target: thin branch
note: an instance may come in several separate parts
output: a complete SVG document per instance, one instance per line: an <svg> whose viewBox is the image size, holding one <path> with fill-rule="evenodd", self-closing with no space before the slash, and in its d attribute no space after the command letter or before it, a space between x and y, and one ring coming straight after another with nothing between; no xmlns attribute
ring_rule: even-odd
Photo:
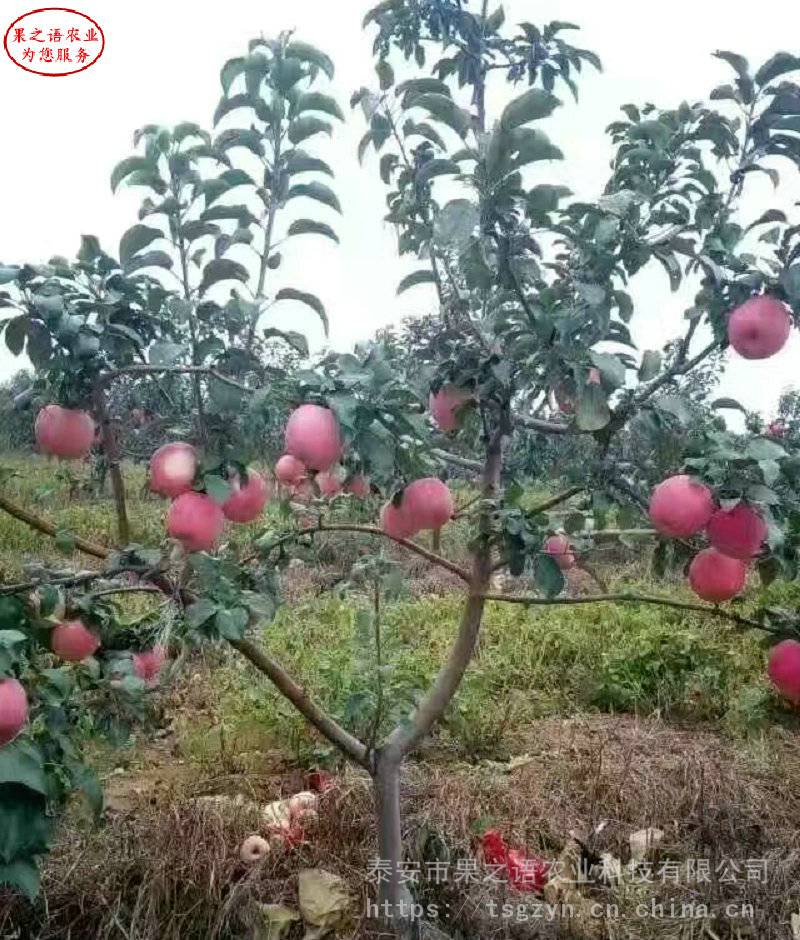
<svg viewBox="0 0 800 940"><path fill-rule="evenodd" d="M479 471L483 468L480 462L456 455L439 448L435 448L431 450L431 455L441 460L446 463L465 469L475 471Z"/></svg>
<svg viewBox="0 0 800 940"><path fill-rule="evenodd" d="M656 596L640 595L632 593L617 593L598 595L588 595L580 597L565 597L549 598L532 595L513 595L486 593L483 599L490 601L528 606L571 606L603 603L620 604L647 604L700 613L712 617L725 620L746 627L783 635L784 631L774 629L757 620L745 617L720 607L684 602Z"/></svg>
<svg viewBox="0 0 800 940"><path fill-rule="evenodd" d="M467 570L439 555L410 540L393 537L379 528L374 526L343 523L324 523L320 522L319 525L300 531L299 535L312 534L316 531L331 532L351 532L381 537L391 540L402 547L451 572L467 583L471 582L471 575Z"/></svg>
<svg viewBox="0 0 800 940"><path fill-rule="evenodd" d="M34 529L48 536L55 538L58 532L57 526L19 506L4 496L0 494L0 509ZM75 548L84 553L100 559L106 559L109 555L111 550L75 535L73 539Z"/></svg>
<svg viewBox="0 0 800 940"><path fill-rule="evenodd" d="M110 580L121 574L130 573L145 573L148 569L134 566L101 571L83 572L79 574L60 578L44 578L0 586L0 596L22 594L35 590L44 585L60 587L74 587L100 580ZM128 587L98 592L96 596L134 591L158 592L158 587Z"/></svg>
<svg viewBox="0 0 800 940"><path fill-rule="evenodd" d="M557 435L566 434L590 433L581 431L575 425L559 423L520 415L515 415L513 418L514 425L520 428L536 431L538 433Z"/></svg>
<svg viewBox="0 0 800 940"><path fill-rule="evenodd" d="M135 375L158 374L187 374L196 375L205 374L224 384L249 394L253 394L257 391L211 368L196 365L188 366L133 365L109 371L103 374L100 380L104 386L120 375L128 374Z"/></svg>
<svg viewBox="0 0 800 940"><path fill-rule="evenodd" d="M580 493L585 489L585 485L575 485L553 496L530 508L527 512L534 514L546 511L566 501L576 495Z"/></svg>
<svg viewBox="0 0 800 940"><path fill-rule="evenodd" d="M270 656L255 643L245 639L227 641L257 669L269 678L278 689L311 724L328 740L359 765L369 769L367 748L363 743L343 728L307 695L304 689L294 681L279 662Z"/></svg>
<svg viewBox="0 0 800 940"><path fill-rule="evenodd" d="M105 385L99 380L95 385L93 397L95 413L100 426L101 444L107 461L109 474L111 479L116 511L118 541L123 545L130 543L130 529L127 510L125 489L121 466L119 445L115 428L112 425L107 409Z"/></svg>

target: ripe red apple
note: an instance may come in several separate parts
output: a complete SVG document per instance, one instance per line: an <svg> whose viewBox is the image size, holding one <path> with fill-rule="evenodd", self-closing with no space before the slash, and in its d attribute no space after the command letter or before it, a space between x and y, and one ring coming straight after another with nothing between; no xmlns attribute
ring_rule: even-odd
<svg viewBox="0 0 800 940"><path fill-rule="evenodd" d="M758 296L750 299L737 308L731 313L728 323L728 336L731 346L744 358L750 360L759 360L769 358L781 350L788 340L792 323L787 307L780 301L770 296Z"/></svg>
<svg viewBox="0 0 800 940"><path fill-rule="evenodd" d="M87 455L91 449L95 440L95 424L91 416L86 411L62 408L58 405L52 404L44 407L38 413L34 428L37 445L42 453L69 459L79 459Z"/></svg>
<svg viewBox="0 0 800 940"><path fill-rule="evenodd" d="M759 512L747 503L740 503L730 510L720 509L713 514L707 528L707 533L712 546L722 553L732 558L748 560L758 555L767 536L767 526Z"/></svg>
<svg viewBox="0 0 800 940"><path fill-rule="evenodd" d="M576 563L576 558L571 546L568 538L564 535L553 535L546 540L544 544L544 552L553 557L559 567L563 570L569 570L575 567Z"/></svg>
<svg viewBox="0 0 800 940"><path fill-rule="evenodd" d="M302 461L310 470L327 471L342 455L342 440L338 421L335 415L330 409L314 404L306 404L297 408L288 419L285 431L286 452Z"/></svg>
<svg viewBox="0 0 800 940"><path fill-rule="evenodd" d="M162 446L151 457L149 469L150 487L152 491L173 499L191 490L197 472L198 462L196 450L189 443L176 442Z"/></svg>
<svg viewBox="0 0 800 940"><path fill-rule="evenodd" d="M410 484L404 491L402 505L403 514L414 531L429 529L433 530L441 528L450 521L455 511L454 502L448 486L436 478L423 478Z"/></svg>
<svg viewBox="0 0 800 940"><path fill-rule="evenodd" d="M795 705L800 705L800 642L793 639L786 639L777 644L770 652L768 667L768 674L769 678L780 694Z"/></svg>
<svg viewBox="0 0 800 940"><path fill-rule="evenodd" d="M689 571L689 581L692 589L701 599L714 603L719 603L729 600L741 593L745 586L747 574L747 566L745 562L722 554L714 548L709 548L698 553L692 561Z"/></svg>
<svg viewBox="0 0 800 940"><path fill-rule="evenodd" d="M60 658L69 662L79 662L93 655L100 646L100 639L93 633L79 620L58 623L51 633L51 650Z"/></svg>
<svg viewBox="0 0 800 940"><path fill-rule="evenodd" d="M467 402L471 401L473 396L467 391L451 384L443 386L437 393L431 392L429 396L429 409L436 424L443 432L452 432L457 430L459 426L459 412Z"/></svg>
<svg viewBox="0 0 800 940"><path fill-rule="evenodd" d="M133 654L132 658L134 675L151 685L156 684L161 670L166 662L166 651L162 645L156 645L152 649Z"/></svg>
<svg viewBox="0 0 800 940"><path fill-rule="evenodd" d="M706 526L714 511L714 502L712 493L707 487L686 475L676 475L665 480L654 488L651 497L649 509L650 519L657 530L663 534L677 538L684 538L694 535Z"/></svg>
<svg viewBox="0 0 800 940"><path fill-rule="evenodd" d="M6 745L16 738L27 721L28 713L28 702L25 690L21 683L15 678L8 678L0 681L0 746Z"/></svg>
<svg viewBox="0 0 800 940"><path fill-rule="evenodd" d="M396 539L407 539L413 537L417 531L410 522L404 510L403 504L398 508L391 500L384 505L381 514L380 521L381 529L390 537Z"/></svg>
<svg viewBox="0 0 800 940"><path fill-rule="evenodd" d="M260 516L271 495L271 488L269 482L253 469L248 469L246 485L242 486L239 476L231 478L231 494L222 506L223 514L231 521L242 524L252 522Z"/></svg>
<svg viewBox="0 0 800 940"><path fill-rule="evenodd" d="M275 468L275 475L277 480L282 483L291 486L295 485L306 478L306 468L304 464L295 457L289 454L284 454L277 462Z"/></svg>
<svg viewBox="0 0 800 940"><path fill-rule="evenodd" d="M345 487L345 491L359 499L364 499L369 497L371 491L369 479L362 475L354 475L347 483Z"/></svg>
<svg viewBox="0 0 800 940"><path fill-rule="evenodd" d="M316 484L323 497L332 498L342 492L343 486L338 474L334 470L319 472L315 479Z"/></svg>
<svg viewBox="0 0 800 940"><path fill-rule="evenodd" d="M177 497L169 508L166 521L168 534L173 538L180 540L186 549L191 552L212 550L223 531L225 518L221 507L207 495L194 492L187 492Z"/></svg>

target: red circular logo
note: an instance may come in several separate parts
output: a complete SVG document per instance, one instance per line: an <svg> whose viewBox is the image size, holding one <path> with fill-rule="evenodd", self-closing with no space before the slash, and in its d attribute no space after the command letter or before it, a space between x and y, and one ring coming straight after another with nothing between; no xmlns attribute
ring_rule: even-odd
<svg viewBox="0 0 800 940"><path fill-rule="evenodd" d="M105 49L105 39L103 30L95 20L79 11L67 8L42 8L25 13L12 22L6 31L4 39L4 48L12 62L27 72L50 77L60 77L84 71L97 62Z"/></svg>

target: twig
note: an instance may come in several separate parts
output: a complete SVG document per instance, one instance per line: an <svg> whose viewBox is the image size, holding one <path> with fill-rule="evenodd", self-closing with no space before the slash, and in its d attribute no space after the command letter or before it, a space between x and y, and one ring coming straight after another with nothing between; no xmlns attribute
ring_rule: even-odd
<svg viewBox="0 0 800 940"><path fill-rule="evenodd" d="M37 516L8 499L0 494L0 509L34 529L48 536L55 538L58 532L57 527L48 521ZM109 555L111 550L74 535L73 539L75 548L84 553L100 559L106 559Z"/></svg>
<svg viewBox="0 0 800 940"><path fill-rule="evenodd" d="M431 455L445 462L461 468L476 471L480 471L482 466L480 462L456 455L439 448L432 448Z"/></svg>
<svg viewBox="0 0 800 940"><path fill-rule="evenodd" d="M527 511L532 514L537 514L548 510L566 501L572 497L580 493L585 489L585 485L575 485L555 495L532 507Z"/></svg>
<svg viewBox="0 0 800 940"><path fill-rule="evenodd" d="M468 583L472 580L470 573L453 562L424 548L420 545L407 539L397 538L388 534L378 527L372 526L343 523L326 523L320 522L317 526L302 530L298 534L312 534L316 531L338 532L350 532L381 537L388 539L408 550L449 571Z"/></svg>
<svg viewBox="0 0 800 940"><path fill-rule="evenodd" d="M512 595L489 593L484 595L484 600L529 606L569 606L605 603L620 604L646 604L690 611L725 620L746 627L783 635L784 631L774 629L759 621L739 615L718 606L711 606L673 600L668 598L628 593L617 593L598 595L589 595L581 597L562 597L550 598L532 595Z"/></svg>
<svg viewBox="0 0 800 940"><path fill-rule="evenodd" d="M194 365L188 366L133 365L105 372L100 379L101 384L106 385L118 376L127 374L134 375L161 374L169 373L174 374L207 375L222 383L235 388L248 394L254 394L257 390L236 381L216 370L207 367Z"/></svg>

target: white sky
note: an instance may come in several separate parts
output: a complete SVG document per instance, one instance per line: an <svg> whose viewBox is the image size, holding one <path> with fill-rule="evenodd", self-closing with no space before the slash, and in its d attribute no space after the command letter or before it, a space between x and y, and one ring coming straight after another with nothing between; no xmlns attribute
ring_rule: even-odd
<svg viewBox="0 0 800 940"><path fill-rule="evenodd" d="M82 232L96 234L115 254L120 235L134 222L142 189L110 193L109 174L115 163L132 152L131 132L145 123L173 124L186 119L208 126L220 93L218 71L224 60L243 53L250 37L290 28L331 55L338 68L333 90L347 114L350 92L363 84L374 85L370 37L361 31L360 20L372 4L358 0L272 0L269 4L238 0L217 4L142 1L95 3L81 8L104 27L107 49L98 64L82 73L55 80L25 73L3 56L0 65L5 141L2 152L0 262L43 261L54 254L75 255ZM657 5L634 0L506 0L507 21L564 19L582 24L582 32L568 34L573 42L599 52L606 69L601 76L587 69L578 106L562 94L566 106L544 127L567 156L564 165L541 165L536 181L566 182L581 197L596 197L606 177L610 151L603 131L622 103L650 101L666 107L706 97L712 87L730 78L726 65L710 56L718 48L741 52L758 65L776 50L787 48L800 33L800 4L781 2L779 16L760 7L731 5L730 0L677 0ZM416 288L399 298L394 294L399 279L416 265L397 258L392 230L382 220L386 206L374 156L360 169L354 151L365 126L356 112L331 143L315 138L313 150L330 159L337 173L335 188L346 211L343 219L314 204L315 217L327 216L341 236L341 247L316 236L294 239L275 283L313 291L325 302L331 322L330 345L341 350L405 315L426 312L434 301L427 287ZM747 363L732 355L721 392L768 413L784 386L797 381L800 341L796 332L783 352L765 363ZM637 276L635 336L642 349L658 347L682 329L682 313L695 292L690 288L672 296L660 266ZM785 160L780 168L791 180L776 202L768 179L753 185L747 212L753 218L770 204L790 208L800 197L796 170ZM324 340L313 319L288 305L279 325L306 328L316 346ZM0 377L23 365L0 342ZM15 1L5 4L2 28L30 7Z"/></svg>

